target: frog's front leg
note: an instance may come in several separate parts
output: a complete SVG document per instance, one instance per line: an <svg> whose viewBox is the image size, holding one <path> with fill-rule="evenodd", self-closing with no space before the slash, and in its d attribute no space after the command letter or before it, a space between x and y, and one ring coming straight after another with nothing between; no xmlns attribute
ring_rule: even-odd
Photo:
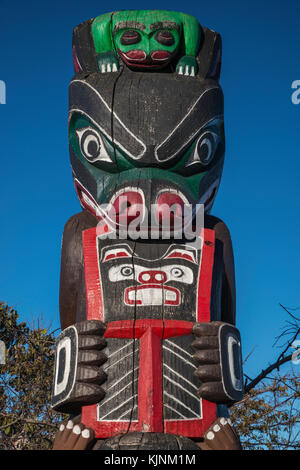
<svg viewBox="0 0 300 470"><path fill-rule="evenodd" d="M185 55L178 61L176 69L177 74L181 75L190 76L192 77L196 75L198 71L198 67L196 59L194 56L186 55Z"/></svg>
<svg viewBox="0 0 300 470"><path fill-rule="evenodd" d="M119 63L118 58L115 52L113 51L110 51L106 52L97 54L97 58L98 68L100 73L106 73L117 72L119 69Z"/></svg>

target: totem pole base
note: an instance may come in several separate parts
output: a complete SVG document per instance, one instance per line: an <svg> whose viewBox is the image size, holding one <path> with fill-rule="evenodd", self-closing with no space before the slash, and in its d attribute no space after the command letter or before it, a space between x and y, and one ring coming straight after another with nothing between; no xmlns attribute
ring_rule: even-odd
<svg viewBox="0 0 300 470"><path fill-rule="evenodd" d="M105 440L98 440L93 450L144 450L146 451L155 449L156 450L191 450L196 451L200 450L197 444L191 440L187 438L170 434L158 433L153 433L134 432L126 434L118 435Z"/></svg>

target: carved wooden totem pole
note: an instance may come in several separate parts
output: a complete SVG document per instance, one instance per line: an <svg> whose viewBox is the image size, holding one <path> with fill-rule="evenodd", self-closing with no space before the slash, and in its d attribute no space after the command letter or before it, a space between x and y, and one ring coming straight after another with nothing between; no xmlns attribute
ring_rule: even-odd
<svg viewBox="0 0 300 470"><path fill-rule="evenodd" d="M72 415L66 427L62 425L54 444L55 449L146 449L240 449L239 440L229 420L228 406L241 399L243 395L240 336L235 326L235 288L233 255L229 231L221 220L209 215L220 183L224 158L223 94L219 82L221 59L221 38L217 33L200 25L194 17L182 13L163 11L122 11L102 15L81 24L73 32L73 52L75 75L70 84L69 133L71 163L76 191L83 210L68 220L63 234L60 292L60 311L62 332L57 341L52 403L54 409Z"/></svg>

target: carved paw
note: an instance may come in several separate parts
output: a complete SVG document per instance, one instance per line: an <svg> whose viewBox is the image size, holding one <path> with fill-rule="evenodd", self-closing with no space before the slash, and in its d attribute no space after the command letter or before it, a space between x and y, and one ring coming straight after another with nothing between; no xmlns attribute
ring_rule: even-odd
<svg viewBox="0 0 300 470"><path fill-rule="evenodd" d="M199 390L199 395L203 398L214 403L231 404L243 398L243 379L240 337L238 330L231 325L221 322L212 322L210 323L198 323L194 325L193 330L196 338L192 345L196 351L194 358L198 365L195 375L200 379L201 383Z"/></svg>
<svg viewBox="0 0 300 470"><path fill-rule="evenodd" d="M196 75L198 70L198 66L195 57L191 56L183 56L179 61L177 65L176 70L179 75L191 76L192 77Z"/></svg>
<svg viewBox="0 0 300 470"><path fill-rule="evenodd" d="M101 366L108 359L103 350L106 346L106 341L103 336L105 329L104 323L96 320L90 320L78 323L64 330L58 338L56 346L56 360L54 382L52 397L52 407L56 410L65 413L79 413L82 406L95 404L101 401L105 394L101 384L105 381L107 377Z"/></svg>
<svg viewBox="0 0 300 470"><path fill-rule="evenodd" d="M95 441L95 435L93 430L84 426L80 421L80 417L70 420L66 423L61 423L59 430L56 435L53 447L53 450L85 450L90 449Z"/></svg>
<svg viewBox="0 0 300 470"><path fill-rule="evenodd" d="M102 53L97 55L98 69L100 73L106 73L117 72L119 68L119 63L116 54L113 52L105 52L107 53Z"/></svg>
<svg viewBox="0 0 300 470"><path fill-rule="evenodd" d="M241 444L238 436L230 420L226 418L219 418L205 433L203 442L197 445L203 450L242 450Z"/></svg>

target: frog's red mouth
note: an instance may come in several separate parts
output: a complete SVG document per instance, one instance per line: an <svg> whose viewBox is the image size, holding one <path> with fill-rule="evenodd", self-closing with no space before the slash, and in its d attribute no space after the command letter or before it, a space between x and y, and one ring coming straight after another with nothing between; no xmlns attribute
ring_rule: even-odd
<svg viewBox="0 0 300 470"><path fill-rule="evenodd" d="M134 67L151 68L161 67L169 63L173 56L172 52L162 50L152 51L151 55L147 55L145 51L141 50L132 50L125 53L118 49L118 53L119 55L126 65Z"/></svg>

